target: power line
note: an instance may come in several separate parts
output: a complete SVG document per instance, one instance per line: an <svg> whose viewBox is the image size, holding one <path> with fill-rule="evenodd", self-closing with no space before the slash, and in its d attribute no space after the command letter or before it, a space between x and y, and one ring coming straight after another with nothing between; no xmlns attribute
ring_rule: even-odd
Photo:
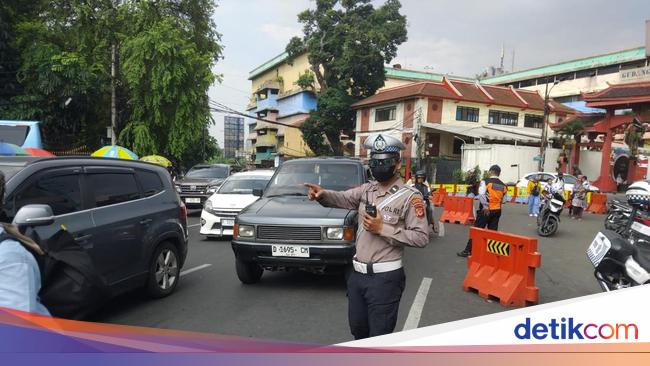
<svg viewBox="0 0 650 366"><path fill-rule="evenodd" d="M215 84L215 86L220 86L228 88L242 93L242 94L246 94L248 96L252 95L251 94L250 92L234 87L228 85L223 83L217 83L219 84Z"/></svg>
<svg viewBox="0 0 650 366"><path fill-rule="evenodd" d="M421 107L417 107L419 108L416 108L411 112L404 118L400 120L398 120L388 127L378 130L355 130L352 132L357 133L370 133L383 132L397 130L403 125L404 120L406 120L412 117L417 113L421 112Z"/></svg>
<svg viewBox="0 0 650 366"><path fill-rule="evenodd" d="M238 111L225 105L215 101L211 100L208 102L212 105L210 109L215 111L225 113L229 113L242 116L263 122L276 125L293 128L300 128L295 126L276 121L269 120L259 117L250 115L246 113Z"/></svg>

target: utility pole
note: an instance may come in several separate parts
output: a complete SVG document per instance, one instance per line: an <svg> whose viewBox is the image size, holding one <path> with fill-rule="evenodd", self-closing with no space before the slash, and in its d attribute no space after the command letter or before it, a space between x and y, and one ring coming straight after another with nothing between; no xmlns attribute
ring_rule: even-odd
<svg viewBox="0 0 650 366"><path fill-rule="evenodd" d="M544 171L545 158L545 154L547 141L547 134L549 111L549 95L553 87L558 84L560 80L554 81L553 86L549 89L548 85L549 83L549 76L546 77L546 82L544 100L544 107L543 122L541 138L540 149L540 159L538 162L538 171Z"/></svg>
<svg viewBox="0 0 650 366"><path fill-rule="evenodd" d="M116 46L114 40L111 47L111 144L116 145L117 118L116 97Z"/></svg>
<svg viewBox="0 0 650 366"><path fill-rule="evenodd" d="M111 144L116 146L117 142L117 135L116 137L117 129L117 117L116 94L117 72L117 38L115 34L115 30L112 30L111 37L112 38L111 45ZM114 0L112 3L112 9L115 13L115 17L117 20L117 10L121 4L121 0Z"/></svg>

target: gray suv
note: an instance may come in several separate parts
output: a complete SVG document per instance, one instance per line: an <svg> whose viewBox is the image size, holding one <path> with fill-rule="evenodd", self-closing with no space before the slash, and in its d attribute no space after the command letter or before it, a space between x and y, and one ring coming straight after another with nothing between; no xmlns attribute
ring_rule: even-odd
<svg viewBox="0 0 650 366"><path fill-rule="evenodd" d="M152 297L162 297L170 294L178 284L181 269L187 255L187 211L174 188L169 175L163 167L141 162L112 159L80 157L62 158L4 157L0 159L0 169L5 175L6 187L3 221L11 221L21 207L39 204L48 204L54 215L54 222L50 225L34 227L35 231L44 244L64 225L78 244L87 250L96 269L114 295L138 288L145 288Z"/></svg>
<svg viewBox="0 0 650 366"><path fill-rule="evenodd" d="M306 197L307 189L303 183L316 183L329 190L343 191L364 184L367 179L365 169L360 160L345 158L309 158L293 160L283 163L271 179L263 193L260 189L253 192L261 198L241 211L237 217L231 246L235 254L237 275L242 283L251 284L259 281L265 269L272 271L290 269L297 269L320 273L329 268L344 268L351 263L355 250L357 211L353 210L324 207Z"/></svg>
<svg viewBox="0 0 650 366"><path fill-rule="evenodd" d="M198 164L191 168L184 177L175 182L176 188L186 206L190 208L202 208L204 203L211 195L215 193L227 177L231 175L232 171L231 166L224 164Z"/></svg>

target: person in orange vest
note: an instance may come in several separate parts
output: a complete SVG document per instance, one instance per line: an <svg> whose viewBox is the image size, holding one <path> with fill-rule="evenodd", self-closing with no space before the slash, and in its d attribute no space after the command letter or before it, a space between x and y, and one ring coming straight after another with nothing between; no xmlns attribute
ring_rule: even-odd
<svg viewBox="0 0 650 366"><path fill-rule="evenodd" d="M489 170L490 177L486 180L481 181L479 188L479 208L477 212L477 217L473 226L480 228L486 228L492 230L498 230L498 225L501 214L501 209L506 197L507 187L499 178L501 170L498 165L492 165ZM465 249L456 254L461 257L467 257L471 255L472 247L472 241L470 237L467 243Z"/></svg>

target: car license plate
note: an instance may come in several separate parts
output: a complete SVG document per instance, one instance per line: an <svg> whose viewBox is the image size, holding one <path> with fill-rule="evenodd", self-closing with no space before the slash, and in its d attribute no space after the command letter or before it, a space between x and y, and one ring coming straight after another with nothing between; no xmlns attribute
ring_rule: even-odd
<svg viewBox="0 0 650 366"><path fill-rule="evenodd" d="M234 226L234 220L230 219L223 219L225 220L221 220L221 225L224 226L230 226L230 227Z"/></svg>
<svg viewBox="0 0 650 366"><path fill-rule="evenodd" d="M186 198L185 201L187 203L201 203L201 199L199 198Z"/></svg>
<svg viewBox="0 0 650 366"><path fill-rule="evenodd" d="M296 257L309 258L310 256L309 247L305 246L287 245L272 245L272 256L287 257Z"/></svg>
<svg viewBox="0 0 650 366"><path fill-rule="evenodd" d="M587 255L594 267L597 267L608 252L611 247L611 243L609 239L603 234L599 232L594 239L589 247L587 251Z"/></svg>

